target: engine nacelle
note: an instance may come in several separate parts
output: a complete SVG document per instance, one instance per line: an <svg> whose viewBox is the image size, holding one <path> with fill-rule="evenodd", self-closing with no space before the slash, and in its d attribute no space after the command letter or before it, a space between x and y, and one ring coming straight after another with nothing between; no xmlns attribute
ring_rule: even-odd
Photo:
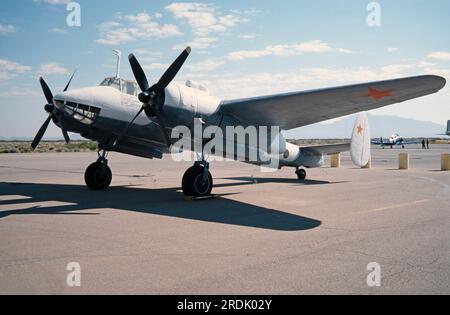
<svg viewBox="0 0 450 315"><path fill-rule="evenodd" d="M283 166L289 166L298 167L303 166L309 168L313 168L320 167L324 165L324 156L312 150L304 149L290 143L286 143L286 150L283 155L282 162Z"/></svg>

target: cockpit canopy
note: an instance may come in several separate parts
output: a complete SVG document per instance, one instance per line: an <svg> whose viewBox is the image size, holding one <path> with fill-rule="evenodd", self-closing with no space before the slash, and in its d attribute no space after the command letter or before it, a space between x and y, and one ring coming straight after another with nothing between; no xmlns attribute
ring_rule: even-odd
<svg viewBox="0 0 450 315"><path fill-rule="evenodd" d="M101 86L107 86L112 87L122 92L127 94L136 96L141 92L139 86L134 82L125 80L120 78L113 77L109 77L104 79L100 85Z"/></svg>

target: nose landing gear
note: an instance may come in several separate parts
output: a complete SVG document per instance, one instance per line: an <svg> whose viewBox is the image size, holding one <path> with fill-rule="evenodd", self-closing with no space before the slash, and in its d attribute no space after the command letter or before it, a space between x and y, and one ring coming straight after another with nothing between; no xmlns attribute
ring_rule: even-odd
<svg viewBox="0 0 450 315"><path fill-rule="evenodd" d="M201 162L196 162L194 166L188 169L184 175L182 181L182 186L183 192L185 196L198 198L201 197L210 197L213 187L213 181L211 173L209 171L209 163L205 161L199 161Z"/></svg>
<svg viewBox="0 0 450 315"><path fill-rule="evenodd" d="M106 158L107 153L103 149L99 153L99 157L97 161L88 167L85 173L85 182L88 188L92 190L102 190L106 189L110 186L112 179L112 174L111 170L108 165L108 162Z"/></svg>

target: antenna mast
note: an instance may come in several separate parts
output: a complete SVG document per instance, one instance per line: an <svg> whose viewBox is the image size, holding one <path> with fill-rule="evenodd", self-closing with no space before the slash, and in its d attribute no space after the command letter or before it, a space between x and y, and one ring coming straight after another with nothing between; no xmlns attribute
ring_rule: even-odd
<svg viewBox="0 0 450 315"><path fill-rule="evenodd" d="M113 51L115 54L117 58L116 74L116 78L120 78L120 74L121 60L121 51L119 50L113 50Z"/></svg>

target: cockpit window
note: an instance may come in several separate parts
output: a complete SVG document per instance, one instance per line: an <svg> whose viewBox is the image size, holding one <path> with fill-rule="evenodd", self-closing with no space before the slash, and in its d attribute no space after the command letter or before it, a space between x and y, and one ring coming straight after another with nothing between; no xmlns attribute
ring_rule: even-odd
<svg viewBox="0 0 450 315"><path fill-rule="evenodd" d="M114 88L124 93L129 95L133 95L138 96L136 95L140 92L139 91L137 84L133 82L124 80L119 78L107 78L103 80L103 82L99 85L102 86L109 86Z"/></svg>
<svg viewBox="0 0 450 315"><path fill-rule="evenodd" d="M75 119L85 124L89 125L93 124L93 123L100 113L102 109L92 106L85 105L83 104L79 104L72 102L66 102L65 106L66 112L70 115Z"/></svg>

